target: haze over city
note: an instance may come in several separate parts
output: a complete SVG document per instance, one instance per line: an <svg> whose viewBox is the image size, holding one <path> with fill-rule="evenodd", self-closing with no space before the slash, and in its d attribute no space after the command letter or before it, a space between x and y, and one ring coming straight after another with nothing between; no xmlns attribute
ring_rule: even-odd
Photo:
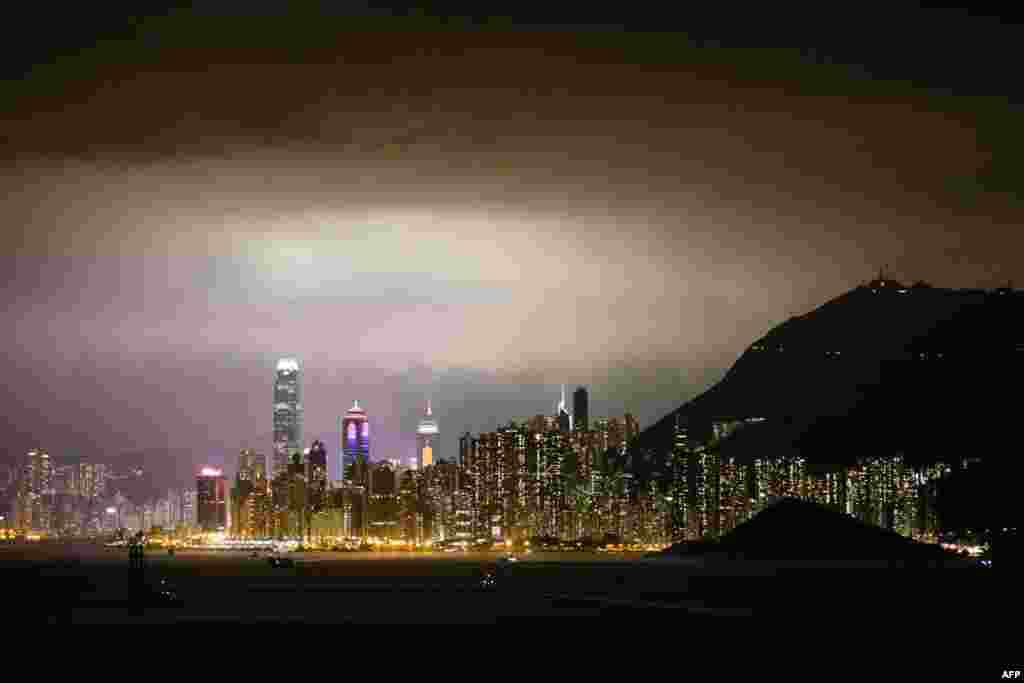
<svg viewBox="0 0 1024 683"><path fill-rule="evenodd" d="M515 4L511 17L489 2L464 11L323 0L205 0L174 8L142 3L20 3L5 8L0 55L0 196L4 382L0 382L0 565L10 623L306 623L509 624L531 636L530 617L619 617L628 628L684 627L691 616L762 616L816 624L879 623L1000 630L1020 579L1019 493L1024 463L1012 435L1024 365L1024 159L1019 68L1024 19L974 2L969 10L840 3ZM1000 680L1020 680L1020 669L967 652L930 658L948 679L953 659ZM920 679L922 657L860 658L886 679L903 663ZM759 679L779 669L757 662Z"/></svg>
<svg viewBox="0 0 1024 683"><path fill-rule="evenodd" d="M13 455L41 445L60 457L132 457L162 477L184 482L203 464L231 468L240 446L270 452L273 369L279 357L302 360L305 437L337 445L336 420L357 398L372 418L375 458L411 456L418 418L428 397L441 424L441 457L454 457L458 435L552 410L561 384L589 386L592 416L635 414L644 428L719 379L743 349L770 328L872 278L884 264L898 277L956 287L994 287L1021 280L1020 201L1013 188L1012 95L973 91L962 76L936 68L920 76L946 90L887 80L786 52L700 47L679 36L630 37L601 34L344 34L310 31L308 19L284 24L273 41L256 19L224 40L215 23L204 34L185 18L141 21L135 36L34 66L22 79L4 82L0 200L9 247L0 258L7 280L0 301L16 317L1 345L8 371L0 399ZM990 77L1004 63L983 50L971 62Z"/></svg>

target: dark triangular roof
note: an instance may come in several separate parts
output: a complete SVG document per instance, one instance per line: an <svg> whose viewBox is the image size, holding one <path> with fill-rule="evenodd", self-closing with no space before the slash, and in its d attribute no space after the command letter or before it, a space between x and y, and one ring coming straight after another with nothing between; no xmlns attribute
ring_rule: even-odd
<svg viewBox="0 0 1024 683"><path fill-rule="evenodd" d="M713 420L764 417L771 423L790 425L792 434L777 436L788 445L796 444L810 462L818 458L821 443L838 434L862 435L865 442L888 445L911 456L948 449L952 454L964 446L981 447L976 440L987 436L970 425L976 420L1009 418L1011 404L1000 398L1016 385L1024 359L1024 296L942 289L894 290L884 296L862 286L830 301L810 313L782 322L746 350L718 384L645 429L638 445L657 453L670 451L677 419L687 425L696 441L708 436ZM937 422L946 428L941 441L935 442ZM1002 391L994 390L997 381L1005 384ZM821 438L807 432L811 425Z"/></svg>
<svg viewBox="0 0 1024 683"><path fill-rule="evenodd" d="M795 499L783 499L724 536L718 544L719 550L751 559L786 560L849 560L862 561L885 560L937 560L953 558L936 546L918 543L891 531L866 524L848 515L828 509L816 504Z"/></svg>

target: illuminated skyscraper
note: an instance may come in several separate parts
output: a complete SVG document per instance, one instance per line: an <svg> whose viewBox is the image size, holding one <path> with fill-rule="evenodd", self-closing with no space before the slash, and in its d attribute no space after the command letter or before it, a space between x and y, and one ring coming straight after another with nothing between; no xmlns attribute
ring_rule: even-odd
<svg viewBox="0 0 1024 683"><path fill-rule="evenodd" d="M51 491L53 487L54 483L53 479L54 471L53 465L49 455L45 451L39 450L32 450L28 455L28 466L30 475L30 490L37 495L42 495Z"/></svg>
<svg viewBox="0 0 1024 683"><path fill-rule="evenodd" d="M399 490L399 482L396 476L396 469L391 461L383 460L376 463L369 469L370 491L368 506L370 535L380 538L397 539L401 532L401 496Z"/></svg>
<svg viewBox="0 0 1024 683"><path fill-rule="evenodd" d="M691 471L690 462L691 454L687 430L681 425L677 415L670 465L670 486L669 490L671 525L673 540L681 540L687 537L689 522L689 512L691 508L689 480Z"/></svg>
<svg viewBox="0 0 1024 683"><path fill-rule="evenodd" d="M436 459L436 453L439 442L439 429L437 421L432 416L431 404L428 399L424 417L420 420L417 430L417 454L416 458L418 467L422 469L433 464Z"/></svg>
<svg viewBox="0 0 1024 683"><path fill-rule="evenodd" d="M274 434L272 470L273 477L287 470L290 455L301 450L302 444L301 370L298 360L293 358L284 358L278 361L275 374L274 395Z"/></svg>
<svg viewBox="0 0 1024 683"><path fill-rule="evenodd" d="M731 530L748 518L750 497L749 484L749 468L732 457L720 459L719 468L719 495L720 513L718 517L719 521L719 533L725 533Z"/></svg>
<svg viewBox="0 0 1024 683"><path fill-rule="evenodd" d="M227 490L226 481L221 470L205 467L197 477L197 524L205 531L224 531L227 526Z"/></svg>
<svg viewBox="0 0 1024 683"><path fill-rule="evenodd" d="M342 451L344 455L344 466L354 464L360 460L368 463L370 459L369 426L367 413L358 404L355 400L353 407L347 411L341 422L341 428Z"/></svg>
<svg viewBox="0 0 1024 683"><path fill-rule="evenodd" d="M266 476L266 458L249 449L243 449L240 453L237 473L234 487L230 493L230 503L228 507L231 519L231 531L234 536L254 538L266 536L267 529L268 482Z"/></svg>
<svg viewBox="0 0 1024 683"><path fill-rule="evenodd" d="M49 530L51 518L49 500L52 500L53 480L53 466L49 456L45 451L36 449L29 452L21 466L16 490L17 498L17 507L15 517L15 525L24 529Z"/></svg>

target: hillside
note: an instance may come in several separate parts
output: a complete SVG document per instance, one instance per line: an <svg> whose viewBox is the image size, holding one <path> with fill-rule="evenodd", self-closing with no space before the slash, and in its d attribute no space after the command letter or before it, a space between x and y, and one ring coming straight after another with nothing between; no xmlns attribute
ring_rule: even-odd
<svg viewBox="0 0 1024 683"><path fill-rule="evenodd" d="M705 552L723 553L748 559L771 560L818 560L911 562L960 564L956 559L935 545L917 543L894 532L866 524L847 515L804 501L788 499L778 502L727 534L717 543L706 544ZM689 554L691 543L681 543L667 549L662 555L673 556Z"/></svg>
<svg viewBox="0 0 1024 683"><path fill-rule="evenodd" d="M912 460L931 461L946 457L991 456L1005 448L1005 429L1014 417L1024 358L1024 293L1008 289L991 291L938 289L921 284L910 287L879 279L861 286L800 317L789 319L749 346L719 383L645 430L638 441L641 449L663 455L670 447L677 418L698 439L709 437L712 421L762 417L766 421L740 429L724 446L740 458L785 452L803 455L811 462L841 462L863 454L902 451Z"/></svg>

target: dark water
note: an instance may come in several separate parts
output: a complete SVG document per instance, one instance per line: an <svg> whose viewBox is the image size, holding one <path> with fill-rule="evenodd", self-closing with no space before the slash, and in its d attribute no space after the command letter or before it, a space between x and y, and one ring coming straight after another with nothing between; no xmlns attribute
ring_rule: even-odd
<svg viewBox="0 0 1024 683"><path fill-rule="evenodd" d="M813 612L827 602L847 614L906 616L911 608L917 620L931 612L948 618L953 611L976 618L997 601L1001 584L997 575L985 570L914 572L864 568L784 568L752 563L725 563L702 567L699 562L648 562L604 555L562 554L528 556L505 565L489 554L415 555L362 553L293 555L294 567L278 568L244 553L148 552L142 570L130 568L127 550L85 545L68 546L35 544L0 548L0 570L18 595L11 614L32 621L79 623L281 622L310 623L493 623L528 618L569 617L624 618L722 616L777 616Z"/></svg>

